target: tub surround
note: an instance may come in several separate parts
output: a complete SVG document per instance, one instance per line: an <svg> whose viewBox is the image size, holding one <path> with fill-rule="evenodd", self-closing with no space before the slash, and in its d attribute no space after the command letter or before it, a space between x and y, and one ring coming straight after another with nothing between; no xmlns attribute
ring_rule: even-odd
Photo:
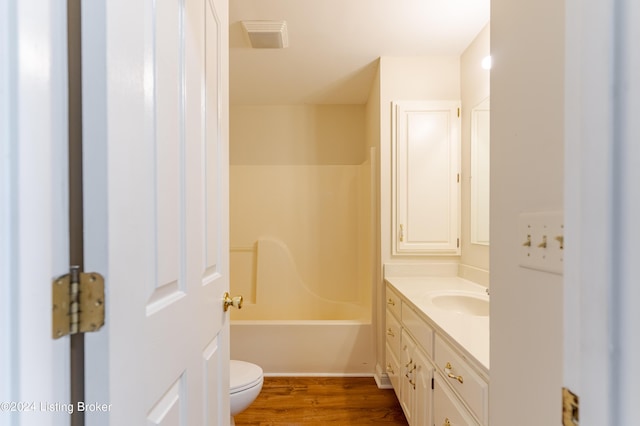
<svg viewBox="0 0 640 426"><path fill-rule="evenodd" d="M337 283L347 288L340 293L336 290L334 300L320 296L310 288L309 283L301 275L296 264L294 255L283 241L273 238L262 237L254 245L244 250L231 247L232 283L232 291L236 294L242 294L244 298L243 308L231 311L231 321L242 320L256 321L263 320L356 320L371 323L370 301L363 297L358 300L358 295L347 287L357 287L357 277L352 280L343 280ZM352 299L346 301L337 298Z"/></svg>
<svg viewBox="0 0 640 426"><path fill-rule="evenodd" d="M443 291L459 291L470 292L486 295L486 287L456 276L449 276L399 277L387 276L384 280L394 288L399 294L405 298L415 311L419 313L437 332L445 336L458 345L460 350L477 362L483 370L482 372L488 375L490 366L489 355L490 342L489 337L489 317L464 315L436 307L428 301L428 294Z"/></svg>

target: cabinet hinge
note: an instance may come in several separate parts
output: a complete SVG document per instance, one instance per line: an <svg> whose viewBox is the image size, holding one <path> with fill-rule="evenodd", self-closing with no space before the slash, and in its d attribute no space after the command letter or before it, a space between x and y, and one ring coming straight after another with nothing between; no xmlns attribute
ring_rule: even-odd
<svg viewBox="0 0 640 426"><path fill-rule="evenodd" d="M104 294L104 279L99 273L81 273L78 266L71 266L69 274L54 279L52 283L52 337L56 339L66 335L96 331L104 325L105 317Z"/></svg>
<svg viewBox="0 0 640 426"><path fill-rule="evenodd" d="M458 172L457 177L457 183L460 183L460 175Z"/></svg>
<svg viewBox="0 0 640 426"><path fill-rule="evenodd" d="M461 108L457 108L457 117L460 117L461 113Z"/></svg>
<svg viewBox="0 0 640 426"><path fill-rule="evenodd" d="M460 246L460 240L461 239L457 238L457 248L461 247Z"/></svg>
<svg viewBox="0 0 640 426"><path fill-rule="evenodd" d="M431 381L431 389L434 390L434 379L432 376Z"/></svg>

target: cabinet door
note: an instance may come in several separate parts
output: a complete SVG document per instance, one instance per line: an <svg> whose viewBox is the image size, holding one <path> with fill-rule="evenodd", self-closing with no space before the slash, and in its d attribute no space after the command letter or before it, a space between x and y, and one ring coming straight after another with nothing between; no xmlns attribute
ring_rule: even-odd
<svg viewBox="0 0 640 426"><path fill-rule="evenodd" d="M400 401L408 422L412 426L431 426L433 401L432 400L432 380L434 373L434 369L428 358L421 349L415 342L411 336L403 329L402 336L402 351L401 370L403 374L401 378L401 392Z"/></svg>
<svg viewBox="0 0 640 426"><path fill-rule="evenodd" d="M440 101L436 102L416 101L394 102L393 133L393 194L394 200L393 223L394 227L393 254L433 254L456 255L460 254L459 241L460 217L460 122L459 113L460 103L456 101Z"/></svg>
<svg viewBox="0 0 640 426"><path fill-rule="evenodd" d="M417 426L432 426L433 401L432 380L434 376L434 369L425 354L418 347L413 355L415 366L414 374L415 388L415 401L413 417L414 421L412 425Z"/></svg>

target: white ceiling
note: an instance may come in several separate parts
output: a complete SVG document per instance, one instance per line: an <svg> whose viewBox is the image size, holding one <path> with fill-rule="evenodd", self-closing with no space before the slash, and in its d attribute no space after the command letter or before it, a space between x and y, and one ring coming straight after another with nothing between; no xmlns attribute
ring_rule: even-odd
<svg viewBox="0 0 640 426"><path fill-rule="evenodd" d="M377 60L380 56L411 56L460 55L469 44L488 22L490 13L490 0L230 0L230 100L232 104L362 104L366 102L375 72ZM290 47L283 49L251 49L241 25L241 20L286 20L288 29Z"/></svg>

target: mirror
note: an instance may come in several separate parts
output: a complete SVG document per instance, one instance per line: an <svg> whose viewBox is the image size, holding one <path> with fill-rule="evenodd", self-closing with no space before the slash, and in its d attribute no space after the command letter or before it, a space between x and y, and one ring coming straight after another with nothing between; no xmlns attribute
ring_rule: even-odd
<svg viewBox="0 0 640 426"><path fill-rule="evenodd" d="M489 223L490 209L489 204L490 194L490 102L488 97L472 109L471 116L471 244L489 245Z"/></svg>

